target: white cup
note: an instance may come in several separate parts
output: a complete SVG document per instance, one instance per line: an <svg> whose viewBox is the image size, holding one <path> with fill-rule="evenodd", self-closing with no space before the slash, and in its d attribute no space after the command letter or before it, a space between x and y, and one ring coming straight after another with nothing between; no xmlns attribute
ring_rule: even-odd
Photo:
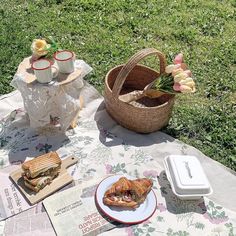
<svg viewBox="0 0 236 236"><path fill-rule="evenodd" d="M57 63L59 70L62 73L72 73L74 70L74 62L75 58L74 57L74 53L72 51L66 50L61 50L63 51L58 51L54 54L54 58Z"/></svg>
<svg viewBox="0 0 236 236"><path fill-rule="evenodd" d="M54 66L52 66L52 62L46 59L39 59L41 60L34 61L32 65L32 69L34 70L34 73L38 82L43 83L49 83L54 78L58 75L58 69ZM53 74L52 69L53 67L55 70L55 72Z"/></svg>

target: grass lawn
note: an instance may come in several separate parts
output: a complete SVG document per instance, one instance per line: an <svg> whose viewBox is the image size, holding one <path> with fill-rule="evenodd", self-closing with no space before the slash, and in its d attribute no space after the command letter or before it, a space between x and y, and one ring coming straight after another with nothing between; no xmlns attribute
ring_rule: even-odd
<svg viewBox="0 0 236 236"><path fill-rule="evenodd" d="M183 52L188 63L195 76L198 90L193 96L178 96L169 126L163 131L197 148L210 157L236 171L236 35L236 0L181 0L177 1L159 0L116 0L112 1L104 0L18 0L1 0L0 11L0 94L8 93L13 89L9 84L21 60L31 53L30 46L33 39L39 36L53 36L56 41L60 43L60 47L75 51L77 55L93 67L94 72L88 79L99 91L103 90L105 75L109 69L124 62L138 50L147 47L153 47L165 53L169 63L176 53ZM152 67L156 66L153 62L149 61Z"/></svg>

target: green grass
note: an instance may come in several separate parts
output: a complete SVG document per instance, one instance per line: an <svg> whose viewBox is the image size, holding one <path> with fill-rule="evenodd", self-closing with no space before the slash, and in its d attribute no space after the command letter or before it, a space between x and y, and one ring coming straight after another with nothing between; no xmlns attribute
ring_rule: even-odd
<svg viewBox="0 0 236 236"><path fill-rule="evenodd" d="M147 47L154 47L165 53L169 62L180 51L184 53L186 60L193 72L197 82L197 92L190 96L178 96L170 124L164 131L169 134L197 148L210 157L235 170L236 170L236 65L236 4L234 0L182 0L178 1L154 0L118 0L114 1L88 0L53 0L17 1L1 0L0 11L0 79L0 94L8 93L13 89L9 84L21 60L30 54L30 46L33 39L42 36L52 35L56 41L60 43L61 47L76 51L77 57L83 59L94 68L94 72L87 80L102 92L104 84L104 77L108 70L118 64L123 63L138 50Z"/></svg>

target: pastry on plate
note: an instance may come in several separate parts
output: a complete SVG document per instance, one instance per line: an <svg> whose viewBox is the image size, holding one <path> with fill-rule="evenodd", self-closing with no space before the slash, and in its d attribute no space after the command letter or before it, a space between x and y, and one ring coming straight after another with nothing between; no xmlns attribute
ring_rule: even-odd
<svg viewBox="0 0 236 236"><path fill-rule="evenodd" d="M22 164L23 173L22 174L22 178L23 176L25 186L30 189L36 192L37 192L43 188L47 185L51 183L53 179L57 177L60 171L61 165L61 160L56 152L51 152L46 154L45 154L35 158Z"/></svg>
<svg viewBox="0 0 236 236"><path fill-rule="evenodd" d="M108 206L114 206L128 208L137 208L140 204L144 202L148 193L149 193L151 189L153 184L151 180L147 178L143 178L134 180L129 180L125 177L121 177L118 181L113 184L105 193L103 199L103 203Z"/></svg>

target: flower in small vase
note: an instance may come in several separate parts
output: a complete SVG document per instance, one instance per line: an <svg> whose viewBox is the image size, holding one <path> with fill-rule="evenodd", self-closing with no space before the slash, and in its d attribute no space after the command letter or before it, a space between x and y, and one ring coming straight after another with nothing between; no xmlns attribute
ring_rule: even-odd
<svg viewBox="0 0 236 236"><path fill-rule="evenodd" d="M47 43L45 39L34 39L32 44L31 47L32 52L34 56L39 58L40 57L46 55L48 52L49 47L50 49L50 44Z"/></svg>
<svg viewBox="0 0 236 236"><path fill-rule="evenodd" d="M34 39L31 46L31 50L33 54L32 56L33 60L36 60L43 56L50 57L51 57L53 53L55 53L58 49L58 47L56 43L53 39L53 38L49 36L50 37L44 38Z"/></svg>

